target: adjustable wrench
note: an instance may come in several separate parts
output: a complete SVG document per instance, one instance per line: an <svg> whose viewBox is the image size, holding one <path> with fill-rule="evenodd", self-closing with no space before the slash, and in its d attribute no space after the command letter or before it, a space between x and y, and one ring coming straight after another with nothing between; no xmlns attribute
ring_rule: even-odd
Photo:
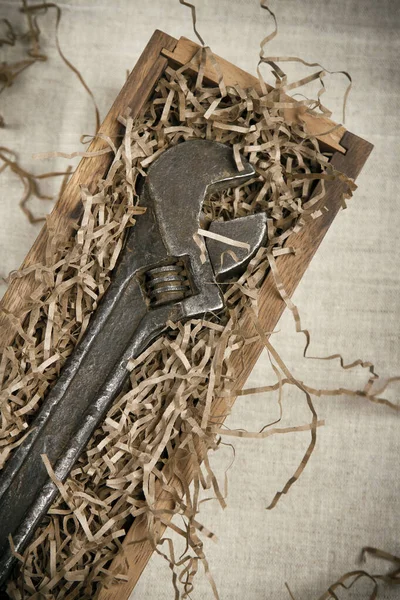
<svg viewBox="0 0 400 600"><path fill-rule="evenodd" d="M203 140L190 140L166 150L150 166L139 201L147 209L129 232L111 283L83 337L66 363L56 384L49 394L31 426L30 433L8 461L0 477L0 584L5 582L14 563L8 540L10 533L17 552L22 552L57 494L57 487L50 479L40 455L46 454L58 479L64 481L92 435L126 381L128 361L137 356L166 329L168 321L180 321L221 311L225 305L217 282L240 272L264 241L266 233L266 221L263 213L226 222L212 222L209 230L248 243L248 249L236 248L237 262L228 255L221 261L224 244L209 238L206 243L208 254L204 262L194 237L199 227L202 205L206 196L218 190L239 185L255 175L254 168L243 159L244 170L238 173L230 147L213 141Z"/></svg>

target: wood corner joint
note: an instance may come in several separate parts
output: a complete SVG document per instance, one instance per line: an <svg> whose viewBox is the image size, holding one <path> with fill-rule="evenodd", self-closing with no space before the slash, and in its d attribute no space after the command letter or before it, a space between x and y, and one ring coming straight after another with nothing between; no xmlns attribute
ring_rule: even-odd
<svg viewBox="0 0 400 600"><path fill-rule="evenodd" d="M162 48L160 52L160 56L161 55L168 59L174 59L175 55L174 51L169 50L166 48Z"/></svg>

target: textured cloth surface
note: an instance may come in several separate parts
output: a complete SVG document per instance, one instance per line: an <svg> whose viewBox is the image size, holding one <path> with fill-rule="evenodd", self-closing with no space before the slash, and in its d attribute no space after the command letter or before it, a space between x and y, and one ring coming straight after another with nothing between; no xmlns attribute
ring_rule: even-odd
<svg viewBox="0 0 400 600"><path fill-rule="evenodd" d="M236 460L229 474L228 507L223 513L215 502L204 503L200 520L218 536L218 543L207 543L208 557L222 600L288 600L287 582L297 600L314 600L345 571L366 567L375 572L384 566L375 562L359 563L362 546L375 546L400 555L400 527L398 519L400 435L399 413L349 397L326 397L315 402L320 418L326 418L326 426L319 430L316 450L301 478L271 512L265 508L295 470L307 446L310 433L235 442ZM348 105L346 126L376 146L358 181L359 187L347 210L340 212L295 294L304 325L312 332L311 355L323 356L341 351L347 363L358 357L373 361L383 378L400 373L400 276L398 271L400 212L398 207L399 107L399 50L400 4L397 0L272 1L281 30L266 50L269 55L300 56L309 61L318 61L331 70L349 70L355 83ZM75 0L62 3L63 14L59 39L69 59L80 69L95 94L103 117L155 28L177 36L193 37L189 10L174 0L91 2ZM8 126L2 133L1 145L16 149L24 167L38 172L66 168L66 160L34 161L31 154L53 150L71 152L79 148L79 134L95 129L89 97L57 56L54 39L54 14L48 13L42 24L44 48L50 59L31 68L2 96L2 113ZM256 0L205 0L198 5L198 28L213 51L250 72L255 72L260 40L270 31L271 22ZM341 371L338 363L302 359L303 336L295 334L292 316L285 313L272 340L293 373L310 385L325 387L357 387L366 378L360 367L349 373ZM19 266L41 228L29 224L16 205L22 186L8 171L0 176L0 276ZM262 395L239 399L227 424L255 431L278 414L274 397ZM159 556L153 556L132 597L155 600L173 597L168 566ZM285 392L284 424L302 424L309 418L303 397L295 391ZM323 103L336 110L332 118L341 121L340 100L347 82L337 74L330 79ZM273 381L267 356L263 354L248 382L249 388ZM0 17L18 18L18 2L0 0ZM213 457L213 464L221 476L232 458L227 448ZM213 598L205 577L199 575L193 599ZM361 584L349 594L342 592L340 598L367 598L370 585ZM290 75L299 78L307 71L300 65L287 67ZM399 591L383 588L381 599L398 599ZM51 207L38 202L31 207L42 214ZM50 183L46 189L55 193Z"/></svg>

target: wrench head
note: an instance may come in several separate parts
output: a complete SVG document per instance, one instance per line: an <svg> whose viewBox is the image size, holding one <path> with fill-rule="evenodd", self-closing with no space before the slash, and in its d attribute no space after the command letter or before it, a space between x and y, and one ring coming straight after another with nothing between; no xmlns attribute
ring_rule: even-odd
<svg viewBox="0 0 400 600"><path fill-rule="evenodd" d="M144 282L144 294L152 307L170 304L169 318L173 320L189 318L219 311L223 308L223 298L216 282L232 275L243 267L261 244L265 233L265 215L256 215L235 220L228 223L212 223L209 230L250 243L250 251L234 248L236 258L225 254L221 262L221 255L228 247L213 240L207 240L205 260L196 237L200 224L201 211L205 198L216 191L240 185L255 175L254 167L247 161L243 159L243 171L238 171L231 147L211 140L189 140L173 147L162 153L149 168L140 201L147 209L145 214L138 220L127 241L127 257L131 254L135 262L135 268ZM132 264L127 271L132 273Z"/></svg>

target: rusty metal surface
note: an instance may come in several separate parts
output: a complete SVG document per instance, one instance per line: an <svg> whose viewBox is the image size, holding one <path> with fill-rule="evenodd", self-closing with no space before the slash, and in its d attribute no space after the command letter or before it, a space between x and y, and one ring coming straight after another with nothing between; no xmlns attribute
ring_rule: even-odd
<svg viewBox="0 0 400 600"><path fill-rule="evenodd" d="M239 185L254 175L253 167L243 159L244 171L237 172L231 148L213 141L191 140L166 150L149 168L140 202L148 209L129 232L111 284L99 306L84 336L65 365L58 381L46 399L31 428L30 434L16 450L3 471L0 480L0 583L5 581L14 563L7 538L11 533L17 551L22 552L59 491L50 479L40 455L46 454L59 480L64 480L127 379L127 362L138 355L165 330L167 321L180 321L223 310L223 301L217 282L237 275L265 239L265 216L261 214L225 223L211 223L210 230L250 244L250 251L234 248L238 262L228 258L221 263L221 253L226 249L221 242L207 239L208 258L204 263L200 259L200 250L193 237L198 228L204 198L217 190Z"/></svg>

